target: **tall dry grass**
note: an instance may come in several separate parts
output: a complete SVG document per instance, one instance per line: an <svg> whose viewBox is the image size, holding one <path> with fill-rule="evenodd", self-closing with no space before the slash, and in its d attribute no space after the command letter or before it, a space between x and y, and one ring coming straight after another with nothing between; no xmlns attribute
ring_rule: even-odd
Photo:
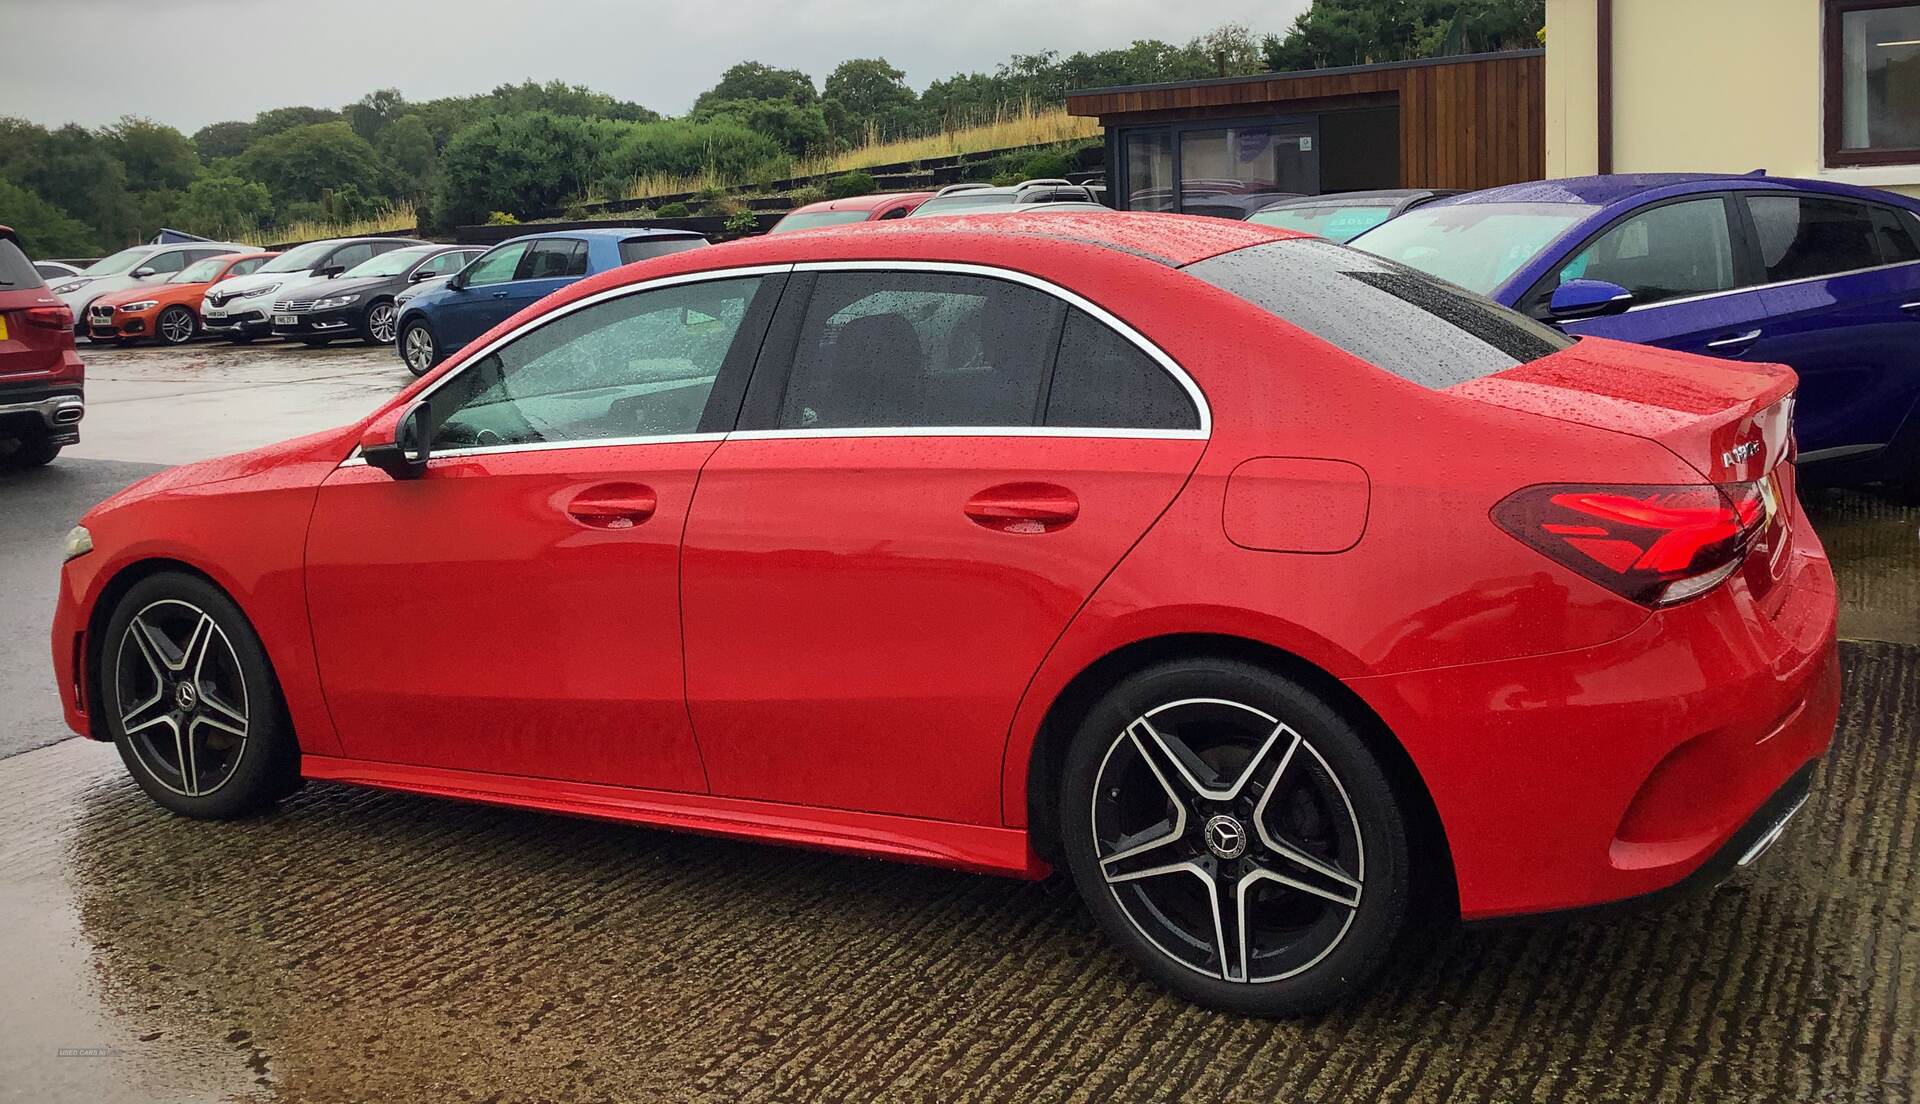
<svg viewBox="0 0 1920 1104"><path fill-rule="evenodd" d="M417 212L411 203L402 202L365 218L349 220L302 220L277 226L258 228L229 239L244 243L262 246L282 242L299 242L332 238L358 236L416 228L418 224Z"/></svg>
<svg viewBox="0 0 1920 1104"><path fill-rule="evenodd" d="M861 145L838 153L797 162L787 175L794 177L826 175L881 165L1028 146L1062 143L1099 136L1100 128L1097 119L1068 115L1064 107L1036 109L1028 103L985 122L956 127L920 138L884 139L873 129ZM648 174L633 178L622 196L627 199L642 199L744 183L708 173L692 175Z"/></svg>

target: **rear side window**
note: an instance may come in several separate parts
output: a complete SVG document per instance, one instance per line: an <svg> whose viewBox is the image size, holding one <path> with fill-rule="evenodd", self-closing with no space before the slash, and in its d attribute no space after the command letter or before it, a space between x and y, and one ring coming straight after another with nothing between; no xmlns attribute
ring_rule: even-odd
<svg viewBox="0 0 1920 1104"><path fill-rule="evenodd" d="M1639 212L1610 229L1561 268L1559 282L1582 279L1612 282L1632 292L1638 305L1679 297L1729 290L1735 285L1732 243L1725 202L1718 196L1665 204Z"/></svg>
<svg viewBox="0 0 1920 1104"><path fill-rule="evenodd" d="M1198 412L1184 388L1157 362L1117 332L1077 308L1068 309L1045 411L1044 424L1050 427L1191 430L1200 428Z"/></svg>
<svg viewBox="0 0 1920 1104"><path fill-rule="evenodd" d="M1045 378L1052 359L1063 305L1049 295L1017 283L976 276L896 272L854 272L819 274L798 332L792 368L780 406L780 429L951 427L1031 427L1038 421Z"/></svg>
<svg viewBox="0 0 1920 1104"><path fill-rule="evenodd" d="M1248 301L1363 360L1404 379L1435 389L1494 374L1567 348L1572 342L1566 335L1497 304L1405 266L1321 240L1301 238L1252 246L1189 264L1183 271Z"/></svg>
<svg viewBox="0 0 1920 1104"><path fill-rule="evenodd" d="M519 279L553 279L584 275L586 268L586 243L571 239L544 239L535 242L528 255Z"/></svg>
<svg viewBox="0 0 1920 1104"><path fill-rule="evenodd" d="M707 244L703 238L663 238L649 237L629 239L620 242L618 248L621 264L627 264L703 246Z"/></svg>
<svg viewBox="0 0 1920 1104"><path fill-rule="evenodd" d="M1872 207L1822 197L1779 195L1746 198L1754 222L1767 282L1803 279L1877 266L1882 263Z"/></svg>
<svg viewBox="0 0 1920 1104"><path fill-rule="evenodd" d="M1915 232L1920 222L1911 212L1886 208L1875 208L1875 215L1881 255L1884 263L1893 264L1920 260L1920 239L1916 239Z"/></svg>
<svg viewBox="0 0 1920 1104"><path fill-rule="evenodd" d="M34 288L44 286L44 282L30 261L11 240L0 238L0 287L11 288Z"/></svg>

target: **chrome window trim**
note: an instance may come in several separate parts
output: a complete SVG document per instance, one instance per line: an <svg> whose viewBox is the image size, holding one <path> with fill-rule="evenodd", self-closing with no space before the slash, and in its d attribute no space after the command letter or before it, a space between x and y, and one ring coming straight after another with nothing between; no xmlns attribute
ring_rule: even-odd
<svg viewBox="0 0 1920 1104"><path fill-rule="evenodd" d="M1097 427L983 426L749 430L479 446L433 453L428 462L449 458L588 448L711 441L907 437L1008 437L1165 440L1210 440L1212 424L1210 407L1203 392L1181 366L1155 344L1102 307L1049 281L1010 269L959 262L861 260L764 264L678 274L609 289L582 298L523 324L472 353L458 369L441 377L410 400L420 403L498 349L573 312L644 291L717 280L818 271L898 271L935 272L1001 279L1035 288L1085 312L1127 339L1167 371L1194 402L1200 423L1199 429L1174 430ZM358 447L336 467L365 466Z"/></svg>
<svg viewBox="0 0 1920 1104"><path fill-rule="evenodd" d="M1144 437L1160 439L1210 439L1212 426L1211 410L1205 395L1189 374L1165 351L1109 311L1070 290L1031 274L994 266L961 262L894 260L803 261L792 266L795 272L877 271L923 272L964 275L1003 280L1033 288L1082 310L1133 344L1173 377L1195 405L1200 427L1189 430L1150 430L1097 427L901 427L878 430L774 430L744 431L758 435L823 437L842 436L1011 436Z"/></svg>
<svg viewBox="0 0 1920 1104"><path fill-rule="evenodd" d="M1629 308L1627 313L1707 300L1738 294L1786 287L1874 272L1887 271L1920 264L1920 259L1890 264L1876 265L1783 281L1755 284L1729 289L1661 300L1651 303L1638 304Z"/></svg>

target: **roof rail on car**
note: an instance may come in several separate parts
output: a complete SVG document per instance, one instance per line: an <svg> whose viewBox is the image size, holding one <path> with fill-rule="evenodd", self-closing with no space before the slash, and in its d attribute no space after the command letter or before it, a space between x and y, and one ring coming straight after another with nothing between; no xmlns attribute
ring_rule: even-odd
<svg viewBox="0 0 1920 1104"><path fill-rule="evenodd" d="M994 188L992 184L984 182L965 182L948 185L938 190L935 194L934 198L965 191L973 191Z"/></svg>
<svg viewBox="0 0 1920 1104"><path fill-rule="evenodd" d="M1015 185L1015 191L1044 186L1072 186L1070 181L1063 178L1037 178L1023 181Z"/></svg>

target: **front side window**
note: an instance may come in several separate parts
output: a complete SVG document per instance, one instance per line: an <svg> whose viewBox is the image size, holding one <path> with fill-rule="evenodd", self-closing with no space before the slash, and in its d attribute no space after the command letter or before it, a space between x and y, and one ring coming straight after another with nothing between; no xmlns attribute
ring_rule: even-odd
<svg viewBox="0 0 1920 1104"><path fill-rule="evenodd" d="M358 243L342 248L327 259L326 267L338 268L345 272L369 260L375 255L376 251L373 243Z"/></svg>
<svg viewBox="0 0 1920 1104"><path fill-rule="evenodd" d="M1859 165L1920 162L1920 2L1888 0L1827 0L1825 15L1826 162L1831 165Z"/></svg>
<svg viewBox="0 0 1920 1104"><path fill-rule="evenodd" d="M735 278L663 288L628 295L569 313L486 355L429 396L434 450L621 439L697 432L713 386L761 282L760 278Z"/></svg>
<svg viewBox="0 0 1920 1104"><path fill-rule="evenodd" d="M431 258L414 270L412 275L417 279L448 276L458 271L473 257L472 253L450 252Z"/></svg>
<svg viewBox="0 0 1920 1104"><path fill-rule="evenodd" d="M1751 212L1768 283L1804 279L1878 266L1881 258L1874 208L1824 197L1782 195L1748 197L1746 201Z"/></svg>
<svg viewBox="0 0 1920 1104"><path fill-rule="evenodd" d="M1250 246L1190 264L1183 271L1239 297L1357 357L1408 381L1438 389L1503 371L1570 347L1571 338L1519 313L1404 266L1314 238L1297 238Z"/></svg>
<svg viewBox="0 0 1920 1104"><path fill-rule="evenodd" d="M792 367L780 408L780 429L819 429L934 427L1032 427L1040 417L1044 380L1051 361L1064 305L1045 293L1017 283L979 276L896 272L853 272L819 274L799 329Z"/></svg>
<svg viewBox="0 0 1920 1104"><path fill-rule="evenodd" d="M1580 279L1610 282L1632 292L1638 305L1679 297L1728 290L1735 286L1732 241L1724 200L1716 197L1665 204L1637 213L1611 228L1569 260L1558 272L1559 283Z"/></svg>
<svg viewBox="0 0 1920 1104"><path fill-rule="evenodd" d="M485 254L468 269L465 284L469 287L489 286L513 280L522 258L532 243L522 241L504 244Z"/></svg>
<svg viewBox="0 0 1920 1104"><path fill-rule="evenodd" d="M190 260L190 252L183 250L176 250L156 254L141 267L151 269L154 274L169 274L178 272L185 268Z"/></svg>

